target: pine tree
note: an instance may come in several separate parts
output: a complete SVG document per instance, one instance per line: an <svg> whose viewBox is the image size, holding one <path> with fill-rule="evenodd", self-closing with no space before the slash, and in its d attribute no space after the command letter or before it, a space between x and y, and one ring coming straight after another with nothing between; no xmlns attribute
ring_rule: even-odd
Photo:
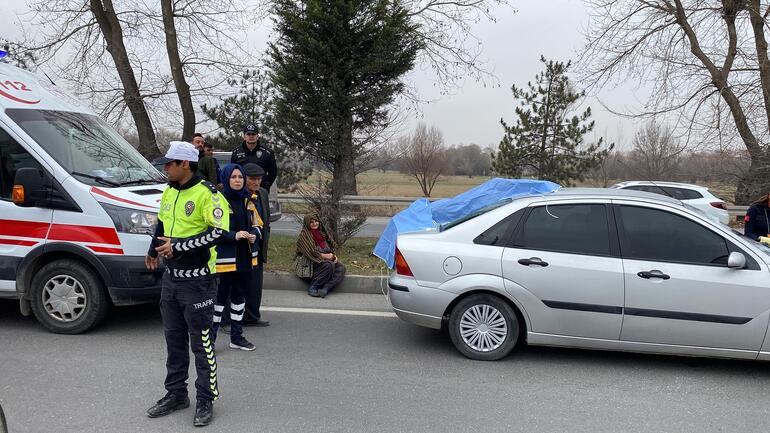
<svg viewBox="0 0 770 433"><path fill-rule="evenodd" d="M275 134L277 139L288 146L305 152L332 173L331 194L336 197L357 193L355 161L371 151L371 137L386 128L391 119L389 108L396 98L405 89L401 78L413 67L417 53L422 46L408 12L398 0L275 0L273 10L277 39L271 43L268 50L272 81L276 91L275 106Z"/></svg>
<svg viewBox="0 0 770 433"><path fill-rule="evenodd" d="M575 92L566 75L571 63L548 61L541 55L546 70L536 75L535 82L527 82L528 92L513 84L512 92L515 99L521 101L515 112L518 118L515 125L510 126L501 118L505 133L497 151L493 155L492 169L498 174L511 177L533 176L539 179L548 180L564 185L571 185L576 180L581 180L591 170L599 165L614 145L604 146L602 137L596 143L586 143L584 136L594 129L594 121L590 120L591 112L590 106L579 115L569 116L578 104L585 96L585 92Z"/></svg>
<svg viewBox="0 0 770 433"><path fill-rule="evenodd" d="M246 70L239 79L229 79L228 84L237 90L235 94L222 99L219 104L212 106L204 104L200 107L207 117L217 123L220 130L215 136L206 138L218 149L231 150L240 145L242 141L241 132L245 125L251 123L258 125L260 129L261 140L274 152L279 169L278 186L283 189L290 188L298 182L307 178L311 171L310 166L303 162L304 156L298 151L273 140L273 129L274 121L272 100L274 96L271 83L265 72L257 70Z"/></svg>

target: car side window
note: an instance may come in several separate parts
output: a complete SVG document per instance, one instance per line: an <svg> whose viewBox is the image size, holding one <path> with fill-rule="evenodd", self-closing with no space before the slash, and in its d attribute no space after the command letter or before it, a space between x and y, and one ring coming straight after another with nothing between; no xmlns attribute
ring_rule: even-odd
<svg viewBox="0 0 770 433"><path fill-rule="evenodd" d="M516 226L518 224L526 210L526 208L515 212L500 221L485 231L474 239L475 244L494 246L504 246L508 241L508 236L513 234Z"/></svg>
<svg viewBox="0 0 770 433"><path fill-rule="evenodd" d="M567 204L559 205L538 206L532 209L515 242L516 247L538 250L601 256L611 255L609 235L609 229L606 206L602 204Z"/></svg>
<svg viewBox="0 0 770 433"><path fill-rule="evenodd" d="M693 190L681 188L667 187L666 186L666 190L670 196L679 200L687 200L703 198L703 196L698 192Z"/></svg>
<svg viewBox="0 0 770 433"><path fill-rule="evenodd" d="M725 239L708 229L688 219L663 210L624 205L619 207L622 222L621 251L624 258L654 261L675 262L701 265L726 266L729 253Z"/></svg>
<svg viewBox="0 0 770 433"><path fill-rule="evenodd" d="M41 165L15 140L4 130L0 127L0 200L10 200L15 178L16 172L19 168L30 167L42 170Z"/></svg>

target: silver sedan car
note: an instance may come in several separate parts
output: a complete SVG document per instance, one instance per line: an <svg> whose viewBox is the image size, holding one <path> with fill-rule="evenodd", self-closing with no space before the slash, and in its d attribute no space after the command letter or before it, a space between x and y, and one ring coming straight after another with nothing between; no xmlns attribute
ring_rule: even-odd
<svg viewBox="0 0 770 433"><path fill-rule="evenodd" d="M394 311L402 320L430 328L447 329L456 348L466 357L481 360L498 360L526 340L527 344L684 355L770 360L770 339L766 339L770 317L770 249L710 219L696 209L671 198L651 193L608 189L564 189L552 194L522 197L443 227L440 231L402 234L397 237L396 270L389 279L389 296Z"/></svg>

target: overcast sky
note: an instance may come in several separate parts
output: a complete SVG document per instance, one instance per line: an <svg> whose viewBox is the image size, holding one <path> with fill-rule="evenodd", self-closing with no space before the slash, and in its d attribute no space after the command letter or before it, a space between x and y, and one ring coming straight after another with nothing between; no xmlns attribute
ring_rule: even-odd
<svg viewBox="0 0 770 433"><path fill-rule="evenodd" d="M483 58L487 61L486 68L494 73L499 82L499 87L486 87L470 79L466 81L450 95L441 95L433 82L435 77L417 70L409 75L409 81L414 84L421 98L432 102L421 104L417 113L409 113L407 128L411 128L419 121L438 127L443 133L447 144L464 143L475 143L485 146L498 144L503 134L499 121L501 117L510 123L514 120L514 101L511 96L510 85L524 86L543 68L539 60L541 54L552 60L575 59L584 42L582 32L588 23L588 10L581 0L513 0L512 7L500 7L496 13L497 22L482 22L475 26L473 31L483 44ZM605 110L594 97L585 102L592 107L596 124L595 131L626 148L636 128L638 121L620 118ZM26 0L2 0L0 11L0 36L12 39L21 34L16 13L27 11ZM604 90L597 96L614 110L638 106L639 95L631 88ZM266 25L259 25L251 33L249 45L257 51L263 48L268 34Z"/></svg>

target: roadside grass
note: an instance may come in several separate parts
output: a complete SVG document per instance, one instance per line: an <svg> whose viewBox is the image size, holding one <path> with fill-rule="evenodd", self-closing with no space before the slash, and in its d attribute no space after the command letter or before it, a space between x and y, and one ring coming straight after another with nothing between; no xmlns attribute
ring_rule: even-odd
<svg viewBox="0 0 770 433"><path fill-rule="evenodd" d="M383 261L371 254L371 253L378 238L351 238L338 252L337 255L342 263L346 266L348 274L363 275L388 275L389 271ZM294 272L294 262L297 236L274 234L270 236L268 257L268 261L265 267L265 271L281 271Z"/></svg>

